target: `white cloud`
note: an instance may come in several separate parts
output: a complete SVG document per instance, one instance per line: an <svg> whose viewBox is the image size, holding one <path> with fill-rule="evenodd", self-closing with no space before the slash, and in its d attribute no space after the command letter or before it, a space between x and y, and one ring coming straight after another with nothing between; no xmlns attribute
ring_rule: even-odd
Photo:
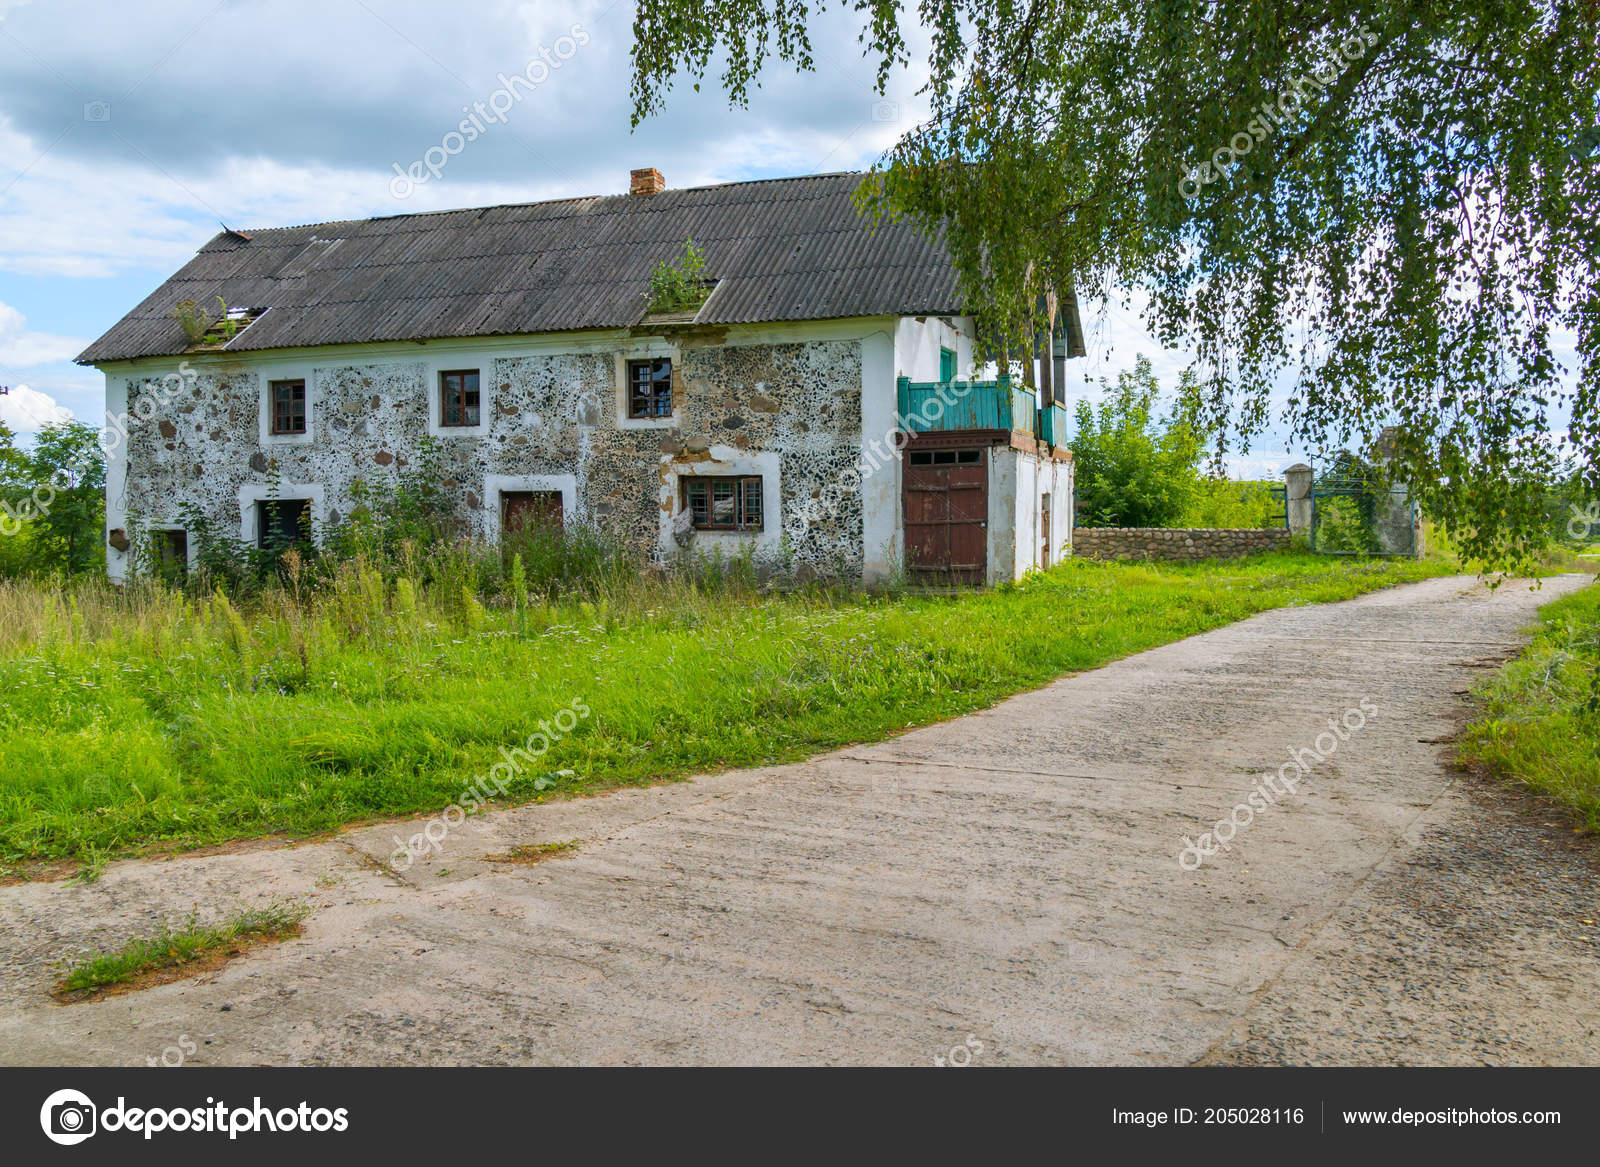
<svg viewBox="0 0 1600 1167"><path fill-rule="evenodd" d="M871 161L925 112L917 77L897 69L884 103L872 92L873 66L861 58L849 12L818 18L817 72L803 77L775 65L745 111L733 110L714 82L699 94L680 84L660 115L631 132L626 78L631 34L629 12L608 0L576 0L559 14L546 5L490 0L466 20L427 4L397 0L330 6L322 0L283 0L284 14L253 31L247 64L241 66L232 13L212 0L177 0L149 19L104 19L79 0L20 9L8 23L17 69L0 88L0 272L81 279L177 268L217 230L217 219L241 229L624 191L631 167L657 165L674 187L777 174L852 169ZM392 164L408 165L456 127L468 102L482 101L581 22L587 41L495 125L408 200L391 197ZM90 100L108 102L104 118L85 115ZM309 40L302 31L313 23L324 31Z"/></svg>
<svg viewBox="0 0 1600 1167"><path fill-rule="evenodd" d="M1235 479L1279 481L1288 467L1307 459L1286 452L1278 451L1253 451L1248 454L1228 454L1224 456L1224 465L1228 477Z"/></svg>
<svg viewBox="0 0 1600 1167"><path fill-rule="evenodd" d="M37 332L29 332L26 327L26 318L17 310L0 301L0 367L30 367L71 359L86 346L86 341L80 338Z"/></svg>
<svg viewBox="0 0 1600 1167"><path fill-rule="evenodd" d="M0 397L0 421L15 433L22 434L33 433L48 426L73 421L72 411L58 404L53 398L26 385L18 385Z"/></svg>

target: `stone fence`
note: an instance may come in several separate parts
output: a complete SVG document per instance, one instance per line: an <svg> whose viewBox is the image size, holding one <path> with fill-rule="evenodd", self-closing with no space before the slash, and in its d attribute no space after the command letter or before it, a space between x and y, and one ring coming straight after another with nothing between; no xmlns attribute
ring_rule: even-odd
<svg viewBox="0 0 1600 1167"><path fill-rule="evenodd" d="M1265 529L1091 528L1077 527L1073 533L1072 554L1079 557L1105 559L1198 560L1212 558L1233 558L1262 552L1288 550L1291 535L1283 528Z"/></svg>

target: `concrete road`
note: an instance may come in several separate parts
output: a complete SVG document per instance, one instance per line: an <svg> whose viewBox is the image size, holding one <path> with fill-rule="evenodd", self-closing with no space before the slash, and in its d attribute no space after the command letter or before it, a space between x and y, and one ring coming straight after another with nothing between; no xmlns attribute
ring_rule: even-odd
<svg viewBox="0 0 1600 1167"><path fill-rule="evenodd" d="M1596 846L1539 803L1451 769L1446 760L1470 684L1519 646L1535 608L1583 582L1566 576L1536 593L1512 583L1492 593L1464 577L1423 582L1332 606L1287 608L1063 680L966 718L797 764L478 816L451 831L440 855L395 878L381 865L411 824L364 828L301 847L113 864L95 885L40 883L0 888L0 1059L7 1063L174 1064L734 1063L1047 1064L1600 1062ZM56 1005L47 995L62 957L147 932L160 918L291 897L316 906L302 938L258 949L202 977L86 1004ZM516 845L573 840L577 851L531 866L485 860ZM1180 850L1226 818L1227 847L1206 858Z"/></svg>

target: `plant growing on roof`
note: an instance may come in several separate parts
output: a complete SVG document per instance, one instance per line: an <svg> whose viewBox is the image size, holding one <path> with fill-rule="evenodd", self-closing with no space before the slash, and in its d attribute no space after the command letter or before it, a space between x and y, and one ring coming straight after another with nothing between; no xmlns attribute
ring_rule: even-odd
<svg viewBox="0 0 1600 1167"><path fill-rule="evenodd" d="M191 344L199 344L209 341L214 343L230 341L238 330L238 322L230 317L227 302L219 295L215 297L219 310L215 313L207 306L202 306L193 300L185 300L177 303L171 315L179 324Z"/></svg>
<svg viewBox="0 0 1600 1167"><path fill-rule="evenodd" d="M650 277L649 312L670 312L697 309L710 293L704 273L704 255L693 243L692 238L687 238L682 255L675 260L658 262Z"/></svg>

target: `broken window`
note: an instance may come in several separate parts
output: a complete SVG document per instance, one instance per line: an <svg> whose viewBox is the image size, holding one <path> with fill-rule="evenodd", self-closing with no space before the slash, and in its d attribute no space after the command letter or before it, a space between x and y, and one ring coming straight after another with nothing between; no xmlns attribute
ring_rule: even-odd
<svg viewBox="0 0 1600 1167"><path fill-rule="evenodd" d="M465 370L445 371L440 373L440 390L441 394L440 425L446 427L469 427L480 425L480 403L479 370Z"/></svg>
<svg viewBox="0 0 1600 1167"><path fill-rule="evenodd" d="M763 482L759 476L698 476L683 481L683 505L690 513L693 526L697 529L718 530L761 530L764 519Z"/></svg>
<svg viewBox="0 0 1600 1167"><path fill-rule="evenodd" d="M311 542L311 515L309 499L271 499L258 502L257 544L260 549L268 551L281 551L296 544Z"/></svg>
<svg viewBox="0 0 1600 1167"><path fill-rule="evenodd" d="M306 433L306 385L303 379L271 381L269 387L271 418L271 433L275 435L294 435Z"/></svg>
<svg viewBox="0 0 1600 1167"><path fill-rule="evenodd" d="M633 418L655 418L670 417L672 413L671 360L662 358L635 360L627 362L628 382L628 417Z"/></svg>

